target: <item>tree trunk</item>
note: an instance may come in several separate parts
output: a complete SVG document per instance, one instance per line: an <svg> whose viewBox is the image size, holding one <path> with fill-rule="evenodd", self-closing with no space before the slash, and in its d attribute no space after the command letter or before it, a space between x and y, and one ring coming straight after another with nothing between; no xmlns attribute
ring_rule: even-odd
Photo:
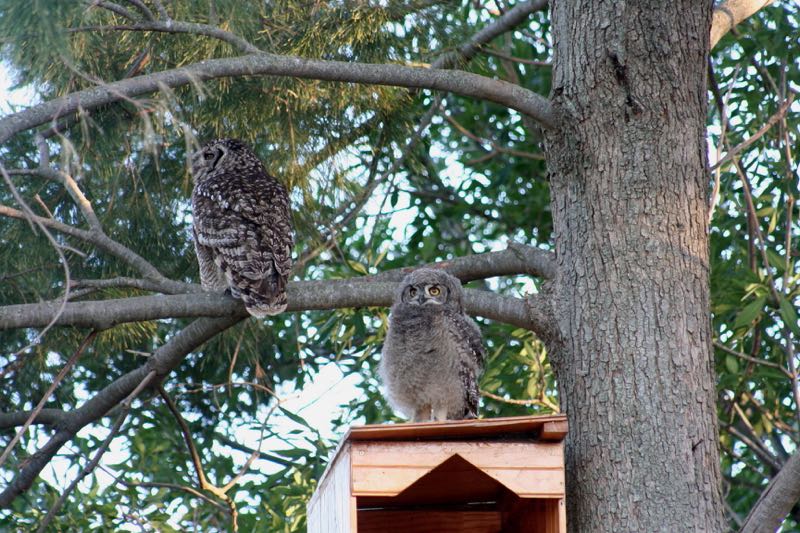
<svg viewBox="0 0 800 533"><path fill-rule="evenodd" d="M560 388L561 401L570 421L567 455L568 518L571 531L723 531L712 352L710 342L708 249L707 245L706 68L712 2L644 2L559 0L551 3L554 50L553 100L560 115L560 129L548 134L547 149L559 274L553 293L561 339L551 343L552 360Z"/></svg>

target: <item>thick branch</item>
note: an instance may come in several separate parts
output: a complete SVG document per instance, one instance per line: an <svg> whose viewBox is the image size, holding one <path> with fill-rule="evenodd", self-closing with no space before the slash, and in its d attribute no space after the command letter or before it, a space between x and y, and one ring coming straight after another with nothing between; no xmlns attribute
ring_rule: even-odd
<svg viewBox="0 0 800 533"><path fill-rule="evenodd" d="M473 255L425 265L429 268L436 268L443 269L455 276L465 283L475 280L499 276L523 274L549 279L553 279L556 274L556 266L554 253L514 242L510 242L506 250L502 251ZM386 271L369 278L378 281L400 281L407 274L419 267L407 267L400 269Z"/></svg>
<svg viewBox="0 0 800 533"><path fill-rule="evenodd" d="M710 48L713 49L720 39L737 25L761 9L771 4L775 0L726 0L714 9L711 31L710 44Z"/></svg>
<svg viewBox="0 0 800 533"><path fill-rule="evenodd" d="M440 90L494 102L519 111L537 120L545 127L554 127L556 123L555 113L549 100L534 92L510 83L466 72L382 64L365 64L307 59L290 56L282 56L264 53L230 58L203 61L184 67L136 77L73 93L35 106L0 120L0 144L4 143L13 135L83 109L90 109L129 97L157 91L164 87L172 88L211 79L241 76L285 76L308 79L398 86L412 88Z"/></svg>
<svg viewBox="0 0 800 533"><path fill-rule="evenodd" d="M121 323L173 318L236 316L243 318L247 316L240 301L225 295L199 291L197 286L170 282L178 290L174 295L143 296L118 299L68 303L58 318L56 325L107 329ZM327 310L348 307L390 306L396 285L412 268L388 271L372 276L342 280L306 281L288 283L288 311ZM512 242L507 250L473 255L428 265L433 268L442 268L465 282L497 276L525 274L550 278L556 274L553 253ZM469 311L474 314L528 328L540 332L537 325L544 322L544 315L525 320L524 304L518 307L507 302L515 299L478 291L467 290L467 303L481 295L479 300L490 307L482 307L476 303ZM42 303L13 305L0 308L0 330L28 327L41 327L55 317L59 305L43 301ZM141 288L142 284L131 284Z"/></svg>
<svg viewBox="0 0 800 533"><path fill-rule="evenodd" d="M237 316L227 316L223 318L197 320L188 326L156 351L146 364L122 376L107 386L79 408L65 415L65 419L57 426L58 430L49 441L24 463L13 480L0 495L0 508L7 508L16 497L28 489L44 467L48 464L63 445L70 440L83 428L99 419L133 392L151 371L155 371L157 380L162 379L184 359L186 355L217 334L232 326L242 319Z"/></svg>
<svg viewBox="0 0 800 533"><path fill-rule="evenodd" d="M43 409L33 418L32 423L53 426L60 425L66 421L67 413L60 409ZM29 417L34 414L32 410L9 413L0 413L0 430L6 429L23 425L27 421Z"/></svg>
<svg viewBox="0 0 800 533"><path fill-rule="evenodd" d="M189 294L146 296L107 300L72 302L68 303L54 325L107 329L122 323L174 318L211 317L236 317L240 319L248 316L241 301L222 294L201 292ZM326 310L354 307L391 306L396 286L395 282L374 282L357 279L345 280L307 281L290 283L288 289L289 311ZM469 313L526 328L533 329L526 310L524 300L497 295L491 292L466 289L465 305ZM0 309L0 330L44 326L55 317L59 305L51 303L9 305Z"/></svg>
<svg viewBox="0 0 800 533"><path fill-rule="evenodd" d="M749 514L740 530L740 533L764 533L776 531L786 516L800 499L800 452L795 452L793 456L788 460L762 493L759 499Z"/></svg>

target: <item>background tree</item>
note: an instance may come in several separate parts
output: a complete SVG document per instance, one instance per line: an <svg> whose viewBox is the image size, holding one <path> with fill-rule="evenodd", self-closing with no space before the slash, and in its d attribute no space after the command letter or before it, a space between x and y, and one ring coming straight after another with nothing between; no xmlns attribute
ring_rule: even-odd
<svg viewBox="0 0 800 533"><path fill-rule="evenodd" d="M81 529L98 523L140 528L292 530L304 528L304 508L331 445L314 426L281 407L281 390L301 387L332 361L364 391L334 424L391 419L374 376L391 291L405 268L437 262L468 283L467 310L480 317L491 358L483 383L485 416L566 410L571 423L567 454L570 525L575 531L724 529L723 512L730 525L779 523L796 528L800 424L796 340L798 324L796 113L798 12L793 5L732 1L716 9L691 2L582 4L529 1L516 4L435 2L211 2L0 1L3 54L24 86L34 86L41 103L0 119L1 202L0 310L1 380L9 394L0 399L4 443L0 522L4 527ZM268 321L251 320L234 299L200 293L189 228L187 153L199 139L225 135L251 140L273 172L291 188L299 246L289 312ZM38 476L56 460L69 478L56 487ZM243 443L276 436L287 445L256 453ZM277 415L296 423L290 434L273 435ZM109 446L126 458L120 465L101 462ZM706 138L714 164L708 172Z"/></svg>

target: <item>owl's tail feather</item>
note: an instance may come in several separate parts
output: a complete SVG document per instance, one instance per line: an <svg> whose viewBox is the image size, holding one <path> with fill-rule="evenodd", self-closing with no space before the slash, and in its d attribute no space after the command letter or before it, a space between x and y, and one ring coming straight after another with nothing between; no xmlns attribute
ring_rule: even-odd
<svg viewBox="0 0 800 533"><path fill-rule="evenodd" d="M255 317L260 318L270 315L276 315L285 311L287 307L286 278L273 273L266 278L260 281L258 285L251 288L249 287L240 291L241 297L249 314Z"/></svg>

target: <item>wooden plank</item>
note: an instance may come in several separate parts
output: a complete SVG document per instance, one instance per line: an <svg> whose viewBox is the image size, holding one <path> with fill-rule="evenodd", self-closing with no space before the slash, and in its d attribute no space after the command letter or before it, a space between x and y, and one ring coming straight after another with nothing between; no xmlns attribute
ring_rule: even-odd
<svg viewBox="0 0 800 533"><path fill-rule="evenodd" d="M496 480L519 497L553 498L559 498L564 496L564 479L563 472L559 470L517 470L489 469L484 471L487 475ZM396 496L428 473L431 469L401 469L359 468L353 470L353 495L358 496Z"/></svg>
<svg viewBox="0 0 800 533"><path fill-rule="evenodd" d="M528 497L564 497L563 443L548 444L533 442L499 442L495 443L448 441L440 442L355 442L351 445L352 494L356 496L395 496L453 456L457 455L519 496Z"/></svg>
<svg viewBox="0 0 800 533"><path fill-rule="evenodd" d="M559 518L558 522L559 524L558 529L558 533L567 533L567 529L566 510L565 498L561 498L559 501L559 506L558 510L559 514Z"/></svg>
<svg viewBox="0 0 800 533"><path fill-rule="evenodd" d="M419 442L352 442L351 463L353 467L369 466L433 468L451 456L458 454L478 468L546 468L559 469L563 468L563 445L558 443L516 442L481 442L459 441L433 442L423 441Z"/></svg>
<svg viewBox="0 0 800 533"><path fill-rule="evenodd" d="M359 511L358 518L358 533L405 533L411 531L418 533L479 533L500 532L502 527L500 513L496 511L433 511L415 510L411 511L385 510L373 510L369 511Z"/></svg>
<svg viewBox="0 0 800 533"><path fill-rule="evenodd" d="M562 441L565 437L568 431L568 425L566 421L552 421L544 423L540 432L539 439L543 441Z"/></svg>
<svg viewBox="0 0 800 533"><path fill-rule="evenodd" d="M333 463L329 464L325 474L307 506L307 529L309 533L350 533L355 531L355 501L350 492L351 484L350 479L349 444L343 447Z"/></svg>
<svg viewBox="0 0 800 533"><path fill-rule="evenodd" d="M515 436L529 438L537 438L546 423L551 422L567 423L565 415L546 415L496 418L472 420L459 420L436 422L368 425L352 427L345 436L345 440L353 441L366 440L392 440L477 438L504 437Z"/></svg>

